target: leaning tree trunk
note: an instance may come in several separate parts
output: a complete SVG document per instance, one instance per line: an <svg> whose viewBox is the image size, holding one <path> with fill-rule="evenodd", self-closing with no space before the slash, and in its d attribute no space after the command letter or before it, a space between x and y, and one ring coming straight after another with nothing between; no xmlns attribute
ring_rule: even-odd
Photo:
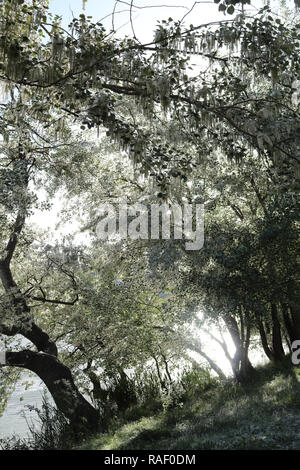
<svg viewBox="0 0 300 470"><path fill-rule="evenodd" d="M73 430L77 433L89 431L94 432L99 429L99 414L93 407L81 394L78 390L75 384L69 369L64 365L54 356L49 354L36 352L28 350L17 352L6 352L6 364L9 366L15 366L27 369L37 374L47 387L57 407L69 420Z"/></svg>
<svg viewBox="0 0 300 470"><path fill-rule="evenodd" d="M222 370L203 350L200 343L198 342L194 342L186 340L185 343L186 348L192 351L196 352L200 355L207 361L211 368L211 369L215 371L221 380L226 380L226 376Z"/></svg>
<svg viewBox="0 0 300 470"><path fill-rule="evenodd" d="M31 341L36 347L38 352L27 350L16 352L6 352L6 365L21 367L29 370L37 374L44 383L52 396L57 407L69 420L75 431L94 431L98 430L99 424L99 415L95 408L87 402L78 390L75 384L70 370L57 359L57 348L54 342L51 341L48 335L30 319L29 314L29 309L23 298L21 304L18 298L13 306L17 307L18 314L20 314L21 306L25 310L22 324L11 328L6 326L0 325L0 332L9 336L20 334Z"/></svg>
<svg viewBox="0 0 300 470"><path fill-rule="evenodd" d="M17 175L21 175L16 186L16 203L18 207L18 212L5 248L1 253L0 264L0 279L6 294L8 302L6 314L0 320L0 333L10 336L19 334L24 336L36 347L38 352L28 350L6 353L6 365L25 368L37 374L45 384L52 396L58 408L69 420L76 431L83 430L94 431L98 429L99 419L98 413L85 399L79 392L74 382L70 370L57 359L57 346L41 328L34 323L32 314L24 296L14 280L11 270L11 262L23 228L28 210L28 190L30 166L22 149L23 145L19 144L18 154L14 160L14 169Z"/></svg>
<svg viewBox="0 0 300 470"><path fill-rule="evenodd" d="M69 420L75 431L94 431L98 430L99 422L99 415L95 408L87 402L77 389L69 369L57 359L57 348L54 342L50 340L49 336L37 325L33 321L30 310L25 298L18 287L13 278L10 268L10 261L12 253L16 243L16 224L14 232L8 244L7 254L6 258L0 261L0 278L7 295L14 324L9 326L5 320L0 318L0 333L10 336L21 335L32 342L38 352L27 350L16 352L6 352L6 365L21 367L29 370L37 374L45 384L53 398L58 408Z"/></svg>

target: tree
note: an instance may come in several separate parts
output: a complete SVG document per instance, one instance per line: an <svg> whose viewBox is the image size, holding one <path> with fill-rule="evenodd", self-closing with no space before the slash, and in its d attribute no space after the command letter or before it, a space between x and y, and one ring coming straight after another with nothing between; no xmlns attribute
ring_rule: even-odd
<svg viewBox="0 0 300 470"><path fill-rule="evenodd" d="M23 2L2 2L3 15L2 28L3 79L10 86L21 86L37 102L36 111L55 109L58 117L51 122L60 128L66 116L81 121L83 127L103 126L120 147L127 150L135 164L146 174L154 174L162 188L163 195L168 190L170 177L184 175L212 148L220 147L222 151L238 160L255 149L263 159L268 159L278 167L288 166L289 170L298 172L299 165L297 151L299 118L297 113L298 97L298 56L299 48L297 24L284 24L266 5L254 19L243 13L226 19L217 25L202 25L186 28L179 22L167 21L158 26L152 43L143 45L134 39L117 39L106 32L101 24L94 24L83 14L72 22L72 33L66 32L59 26L59 19L55 18L50 31L45 3L41 1L29 7ZM202 58L193 77L187 72L192 55ZM234 4L247 2L222 2L219 6L230 14L234 13ZM128 102L144 117L138 125L134 112L128 117ZM169 125L161 130L160 121L161 112L168 112ZM196 151L197 159L191 159L186 146L186 137ZM44 36L44 42L38 39L38 35ZM256 86L259 80L261 87Z"/></svg>
<svg viewBox="0 0 300 470"><path fill-rule="evenodd" d="M41 327L28 299L45 304L75 307L79 301L77 281L73 271L66 270L63 263L49 260L52 275L70 286L65 296L47 297L42 285L29 279L20 287L14 274L17 269L18 259L29 247L32 235L24 223L35 203L35 195L31 185L44 175L48 178L82 167L84 160L78 151L68 165L64 164L60 150L65 147L79 149L71 137L70 125L80 122L82 130L98 127L100 132L104 129L117 146L128 153L139 172L156 180L158 197L168 197L177 178L186 180L193 170L205 165L212 166L220 153L238 162L259 161L261 165L268 165L278 180L282 191L297 189L299 132L298 82L299 74L299 41L298 24L285 24L265 7L252 19L244 13L216 24L185 27L180 22L168 21L158 25L153 42L142 45L135 39L118 39L106 31L101 24L94 24L83 14L72 22L70 31L63 30L57 17L50 18L45 0L33 1L0 1L0 32L1 76L5 97L1 105L0 128L1 136L1 252L0 271L3 299L0 332L7 336L22 335L34 345L38 352L29 349L7 353L7 365L27 368L38 374L48 387L59 409L63 411L74 426L95 430L98 424L98 413L80 394L69 369L58 358L57 345ZM251 293L255 291L249 279L257 269L237 273L231 293L240 301L245 282ZM289 311L296 329L299 322L297 284L293 275L288 287ZM236 302L230 321L232 334L236 333L235 317L242 305L245 323L250 321L248 303ZM255 179L257 166L249 164L251 185L263 212L265 205ZM280 341L275 309L271 306L272 321L274 326L273 347L280 349ZM250 330L246 325L246 335L239 333L240 348L246 361ZM236 2L221 2L219 8L232 16ZM194 56L201 58L193 76L189 70L190 60ZM230 266L231 253L220 262L223 269ZM225 292L226 283L223 276L222 299L226 304L229 294ZM235 240L246 239L247 230L242 230ZM233 203L232 210L241 218L238 206ZM260 276L272 268L270 262ZM54 293L62 293L57 285ZM283 302L286 306L286 296L281 296ZM247 252L247 261L253 261ZM244 367L240 358L238 367Z"/></svg>
<svg viewBox="0 0 300 470"><path fill-rule="evenodd" d="M256 158L246 159L237 167L220 156L213 166L206 165L205 178L205 186L200 185L202 198L207 201L205 239L204 249L197 253L186 253L185 273L183 269L182 290L193 287L196 309L200 305L214 323L221 318L226 325L236 347L236 357L231 361L226 350L224 342L221 344L227 357L232 363L233 371L236 376L248 369L253 370L246 359L251 333L259 332L263 349L270 360L280 361L285 353L283 346L286 335L288 346L295 339L297 324L296 316L292 321L289 305L296 305L295 299L298 291L297 282L299 270L299 196L290 188L281 189L278 179L271 171ZM195 175L194 184L199 184Z"/></svg>

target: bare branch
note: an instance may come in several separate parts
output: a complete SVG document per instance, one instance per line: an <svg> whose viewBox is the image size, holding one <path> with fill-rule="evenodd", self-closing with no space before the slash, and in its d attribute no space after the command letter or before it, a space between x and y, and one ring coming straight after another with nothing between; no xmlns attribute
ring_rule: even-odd
<svg viewBox="0 0 300 470"><path fill-rule="evenodd" d="M43 303L49 303L61 305L74 305L79 299L78 293L73 301L67 301L52 299L48 299L45 297L44 296L42 297L27 295L26 297L31 299L34 300L39 301Z"/></svg>

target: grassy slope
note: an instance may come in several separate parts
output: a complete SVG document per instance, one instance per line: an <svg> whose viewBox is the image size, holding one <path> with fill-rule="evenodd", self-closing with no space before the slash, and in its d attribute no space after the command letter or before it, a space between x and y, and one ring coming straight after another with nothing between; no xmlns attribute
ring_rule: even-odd
<svg viewBox="0 0 300 470"><path fill-rule="evenodd" d="M290 362L275 367L270 365L257 371L255 380L246 386L237 385L229 382L207 390L198 397L191 399L180 406L164 412L160 412L150 417L145 417L133 422L117 426L108 433L96 436L82 444L81 449L104 450L119 450L123 449L140 450L237 449L300 449L300 368L290 368Z"/></svg>

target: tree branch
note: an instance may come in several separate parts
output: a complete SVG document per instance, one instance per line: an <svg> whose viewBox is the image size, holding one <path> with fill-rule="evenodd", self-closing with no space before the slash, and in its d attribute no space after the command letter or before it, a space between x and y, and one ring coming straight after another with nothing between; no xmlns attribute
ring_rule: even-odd
<svg viewBox="0 0 300 470"><path fill-rule="evenodd" d="M46 297L42 297L27 295L26 297L31 299L45 303L49 303L61 305L74 305L79 299L78 293L73 301L67 301L52 299L47 299Z"/></svg>

